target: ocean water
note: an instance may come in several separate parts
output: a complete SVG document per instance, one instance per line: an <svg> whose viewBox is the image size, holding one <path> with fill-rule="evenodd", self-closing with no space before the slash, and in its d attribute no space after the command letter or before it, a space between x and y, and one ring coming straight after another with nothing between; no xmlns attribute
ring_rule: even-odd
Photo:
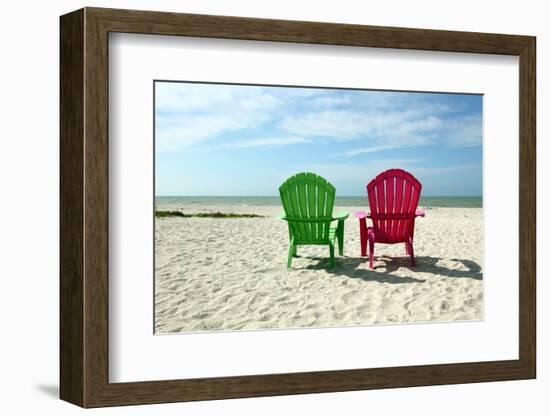
<svg viewBox="0 0 550 416"><path fill-rule="evenodd" d="M282 205L278 196L245 196L241 197L227 196L158 196L155 198L157 207L179 205L193 205L198 207L211 205L218 206L278 206ZM446 207L469 208L482 208L482 197L468 197L427 196L420 199L419 206L424 207ZM368 201L367 197L350 196L352 197L342 196L344 197L336 197L335 206L346 207L359 207L368 205Z"/></svg>

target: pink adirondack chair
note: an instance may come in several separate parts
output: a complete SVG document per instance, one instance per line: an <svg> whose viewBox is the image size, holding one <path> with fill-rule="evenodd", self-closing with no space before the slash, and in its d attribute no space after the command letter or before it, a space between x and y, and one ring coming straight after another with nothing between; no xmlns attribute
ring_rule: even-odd
<svg viewBox="0 0 550 416"><path fill-rule="evenodd" d="M366 257L367 241L369 245L369 264L371 269L373 268L374 246L375 242L387 244L405 243L406 254L410 256L412 266L415 265L414 251L413 246L415 218L419 216L424 217L425 213L417 208L422 185L412 174L401 169L390 169L381 173L367 185L369 204L371 212L367 213L363 211L356 212L355 216L359 219L361 247L361 255ZM367 226L367 218L372 219L372 227Z"/></svg>

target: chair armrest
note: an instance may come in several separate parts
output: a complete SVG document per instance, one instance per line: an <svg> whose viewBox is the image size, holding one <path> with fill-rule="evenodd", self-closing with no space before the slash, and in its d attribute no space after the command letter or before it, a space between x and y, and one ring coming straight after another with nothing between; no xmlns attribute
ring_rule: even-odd
<svg viewBox="0 0 550 416"><path fill-rule="evenodd" d="M356 211L354 215L355 215L355 217L361 220L362 219L364 219L369 217L371 216L364 211Z"/></svg>
<svg viewBox="0 0 550 416"><path fill-rule="evenodd" d="M349 212L345 210L337 212L333 218L335 220L344 220L348 218L349 216Z"/></svg>
<svg viewBox="0 0 550 416"><path fill-rule="evenodd" d="M425 212L422 210L416 210L415 216L416 215L418 217L425 217Z"/></svg>
<svg viewBox="0 0 550 416"><path fill-rule="evenodd" d="M280 212L277 216L277 219L284 220L286 220L286 213L284 211Z"/></svg>

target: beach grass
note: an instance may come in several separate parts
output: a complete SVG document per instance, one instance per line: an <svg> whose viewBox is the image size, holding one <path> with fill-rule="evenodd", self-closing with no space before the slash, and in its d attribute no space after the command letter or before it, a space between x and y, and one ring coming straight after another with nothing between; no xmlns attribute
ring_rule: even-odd
<svg viewBox="0 0 550 416"><path fill-rule="evenodd" d="M172 217L193 218L262 218L262 215L243 213L233 213L211 212L185 213L178 211L169 211L161 210L155 212L155 217L158 218Z"/></svg>

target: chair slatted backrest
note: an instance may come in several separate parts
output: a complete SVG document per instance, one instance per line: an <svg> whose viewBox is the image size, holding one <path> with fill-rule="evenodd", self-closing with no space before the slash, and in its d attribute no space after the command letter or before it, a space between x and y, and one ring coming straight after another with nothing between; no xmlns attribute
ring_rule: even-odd
<svg viewBox="0 0 550 416"><path fill-rule="evenodd" d="M290 229L296 243L311 244L327 244L329 237L329 232L335 197L335 187L323 178L313 173L299 173L286 180L279 188L280 195Z"/></svg>
<svg viewBox="0 0 550 416"><path fill-rule="evenodd" d="M372 221L377 241L390 243L403 242L407 241L409 236L414 237L414 222L422 185L412 174L401 169L390 169L381 173L367 185L367 190Z"/></svg>

